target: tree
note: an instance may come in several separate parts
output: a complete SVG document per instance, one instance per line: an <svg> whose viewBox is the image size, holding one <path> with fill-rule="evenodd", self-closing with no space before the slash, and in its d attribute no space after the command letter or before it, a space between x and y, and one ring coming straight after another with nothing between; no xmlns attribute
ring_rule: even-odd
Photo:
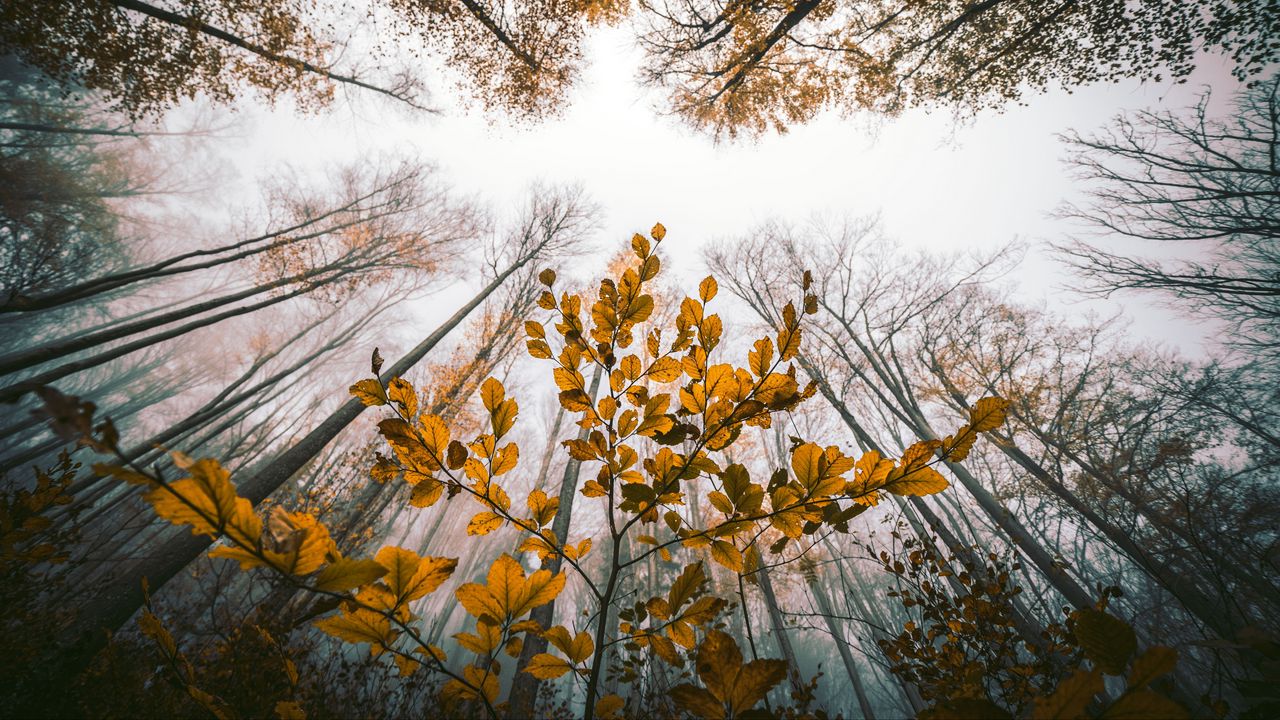
<svg viewBox="0 0 1280 720"><path fill-rule="evenodd" d="M1089 202L1064 208L1063 215L1086 222L1105 235L1119 239L1204 248L1198 259L1143 257L1116 252L1079 241L1057 247L1062 258L1085 278L1084 291L1103 296L1129 290L1164 295L1191 313L1225 323L1229 342L1267 366L1280 346L1280 207L1280 74L1235 96L1233 112L1227 117L1210 117L1208 91L1188 112L1144 111L1118 117L1107 130L1090 136L1072 132L1064 138L1071 152L1070 161L1088 188Z"/></svg>
<svg viewBox="0 0 1280 720"><path fill-rule="evenodd" d="M138 0L51 0L37 4L7 1L0 7L0 53L11 54L42 71L69 91L82 89L98 93L132 118L154 115L201 92L218 102L231 102L247 84L270 100L288 93L304 105L324 105L331 99L335 84L350 85L414 104L414 83L405 75L386 87L367 82L352 74L335 71L331 60L334 38L317 34L313 29L321 25L305 3L288 0L266 3L245 3L229 0L203 4L186 0L173 10Z"/></svg>
<svg viewBox="0 0 1280 720"><path fill-rule="evenodd" d="M809 233L778 224L767 225L738 242L733 249L715 248L707 256L711 266L733 281L730 287L766 324L774 321L779 300L799 281L796 268L805 262L815 262L827 270L815 279L815 344L847 380L851 395L864 397L865 413L892 439L904 433L926 442L952 443L935 430L908 367L912 329L924 320L927 311L953 292L992 274L998 266L994 258L978 258L970 264L944 266L942 262L923 256L912 258L897 256L879 241L870 223L848 223L831 227L814 226ZM1032 565L1074 607L1088 607L1092 602L1087 591L1042 543L963 463L953 460L945 464L973 498L985 516L1028 558ZM811 368L824 365L809 354ZM875 447L893 447L886 442L872 442Z"/></svg>
<svg viewBox="0 0 1280 720"><path fill-rule="evenodd" d="M1238 78L1252 77L1277 58L1280 15L1271 2L1210 0L1173 5L1155 0L1124 4L1105 0L1009 0L862 2L838 3L833 0L746 3L735 0L645 0L641 42L646 51L645 80L670 91L669 109L687 122L721 136L786 129L828 108L896 113L914 106L948 106L970 111L1001 106L1056 84L1071 88L1094 82L1187 76L1195 66L1195 54L1205 49L1232 54Z"/></svg>

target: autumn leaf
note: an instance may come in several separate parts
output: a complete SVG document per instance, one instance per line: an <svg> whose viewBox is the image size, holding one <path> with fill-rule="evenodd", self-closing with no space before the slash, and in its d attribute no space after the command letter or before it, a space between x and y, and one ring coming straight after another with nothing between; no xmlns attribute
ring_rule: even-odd
<svg viewBox="0 0 1280 720"><path fill-rule="evenodd" d="M1007 408L1009 404L1006 400L996 397L986 397L977 401L971 408L969 424L975 432L989 432L998 428L1005 422Z"/></svg>
<svg viewBox="0 0 1280 720"><path fill-rule="evenodd" d="M324 567L316 578L314 587L318 590L334 592L343 592L372 582L380 578L388 572L387 568L377 561L369 559L350 560L346 559L341 559Z"/></svg>
<svg viewBox="0 0 1280 720"><path fill-rule="evenodd" d="M349 387L349 393L357 399L361 401L365 406L379 406L387 404L388 400L387 396L380 382L376 379L364 379Z"/></svg>
<svg viewBox="0 0 1280 720"><path fill-rule="evenodd" d="M436 557L420 557L411 550L392 546L381 548L376 556L377 562L388 571L384 581L395 597L397 605L413 601L426 595L438 588L453 572L457 564L457 559Z"/></svg>
<svg viewBox="0 0 1280 720"><path fill-rule="evenodd" d="M466 531L468 535L485 535L501 526L503 522L503 517L491 511L485 511L474 516L468 524Z"/></svg>
<svg viewBox="0 0 1280 720"><path fill-rule="evenodd" d="M1059 683L1052 694L1036 701L1032 714L1032 720L1076 720L1084 716L1084 711L1096 694L1104 689L1103 680L1098 670L1085 670L1081 669Z"/></svg>
<svg viewBox="0 0 1280 720"><path fill-rule="evenodd" d="M458 588L456 596L468 614L481 619L487 618L498 624L521 616L530 610L553 600L564 587L566 578L563 572L553 575L549 570L538 570L526 579L523 567L507 553L496 558L490 568L487 578L487 584L468 583Z"/></svg>
<svg viewBox="0 0 1280 720"><path fill-rule="evenodd" d="M1144 687L1154 680L1173 671L1177 663L1178 653L1175 649L1163 646L1152 646L1133 661L1128 677L1128 687L1133 688Z"/></svg>
<svg viewBox="0 0 1280 720"><path fill-rule="evenodd" d="M1136 636L1132 627L1122 620L1103 611L1087 608L1075 611L1072 615L1074 622L1074 635L1086 657L1097 665L1104 673L1111 675L1123 674L1130 658L1136 649Z"/></svg>
<svg viewBox="0 0 1280 720"><path fill-rule="evenodd" d="M712 558L725 567L737 573L741 573L743 569L743 562L741 553L736 546L729 542L720 540L713 540L711 548L711 552Z"/></svg>
<svg viewBox="0 0 1280 720"><path fill-rule="evenodd" d="M572 665L565 660L547 653L538 653L531 658L524 671L540 679L552 679L557 678L572 670Z"/></svg>
<svg viewBox="0 0 1280 720"><path fill-rule="evenodd" d="M336 616L321 619L315 622L315 626L330 635L351 643L371 643L371 654L376 656L392 643L395 637L391 627L389 618L379 613L360 608L350 612L345 612Z"/></svg>

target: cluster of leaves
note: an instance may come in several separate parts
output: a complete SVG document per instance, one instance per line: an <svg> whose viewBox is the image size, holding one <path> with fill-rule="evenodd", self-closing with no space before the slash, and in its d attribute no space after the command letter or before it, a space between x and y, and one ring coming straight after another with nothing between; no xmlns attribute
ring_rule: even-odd
<svg viewBox="0 0 1280 720"><path fill-rule="evenodd" d="M1167 719L1188 717L1188 710L1167 696L1172 689L1166 677L1173 671L1179 654L1171 648L1155 645L1136 657L1137 641L1132 626L1105 610L1111 598L1120 594L1117 588L1107 588L1096 607L1075 610L1061 623L1050 623L1032 637L1015 601L1022 589L1011 582L1011 574L1019 569L990 552L979 565L970 551L965 557L942 558L931 543L904 541L906 563L883 552L880 557L883 567L898 582L898 589L890 593L912 617L897 636L879 641L895 675L919 688L922 698L933 704L920 715L929 718L979 717L990 718L1071 718L1089 715L1105 718L1134 718ZM1107 675L1125 677L1125 691L1107 702L1099 702Z"/></svg>
<svg viewBox="0 0 1280 720"><path fill-rule="evenodd" d="M507 441L520 407L496 378L481 383L479 395L487 416L478 434L466 443L454 438L443 417L423 409L417 390L403 378L380 379L382 358L374 352L373 376L352 386L351 393L366 405L386 407L393 413L377 424L392 456L379 456L369 472L375 482L405 482L414 508L429 508L445 496L468 495L480 508L467 525L467 535L485 535L505 526L524 535L518 551L560 562L528 574L518 559L506 553L493 560L484 583L462 583L452 594L476 624L453 637L477 658L457 670L440 648L424 640L418 602L441 587L458 566L455 558L425 557L390 545L365 558L345 556L317 517L275 505L267 511L239 495L229 473L215 460L170 453L180 480L129 463L110 420L94 425L92 405L45 390L46 408L57 428L115 459L93 466L96 473L139 488L158 517L221 542L209 555L236 561L243 570L266 571L280 582L318 598L316 627L341 641L369 646L371 660L390 656L401 677L423 670L446 677L438 695L447 708L468 705L494 717L506 711L501 699L502 655L519 658L528 637L536 636L558 651L535 653L518 669L542 680L570 675L585 685L588 717L617 715L625 706L622 697L598 693L606 648L619 644L679 667L692 655L702 687L685 683L671 697L679 709L702 717L738 717L751 710L787 673L783 660L755 660L744 664L737 644L713 623L727 601L704 593L707 576L701 558L688 563L665 595L646 599L619 613L618 637L608 637L604 619L616 603L621 576L655 553L669 559L676 549L701 554L743 576L762 566L760 538L776 536L767 551L784 554L788 543L828 528L847 533L849 521L885 494L918 495L942 491L948 483L932 465L967 454L978 434L1003 422L1004 402L990 397L976 402L969 423L948 439L917 442L896 461L873 452L856 457L794 437L788 467L756 482L746 467L723 458L747 426L770 427L774 413L790 410L814 393L814 385L801 389L793 363L802 342L801 311L788 303L775 336L756 340L743 367L711 362L724 334L720 317L705 310L718 291L713 277L700 283L698 298L684 298L670 337L660 327L636 334L654 312L654 299L644 288L661 270L656 248L666 231L658 224L647 238L637 234L631 242L636 264L602 283L587 313L581 295L551 292L556 275L544 270L540 306L552 313L553 337L537 320L525 323L530 355L552 362L561 406L577 415L583 438L563 443L571 460L599 465L596 474L580 486L581 496L603 499L613 551L603 588L580 565L593 540L560 538L551 529L561 501L537 489L528 494L521 510L503 486L519 464L519 446ZM567 585L561 563L579 576L597 605L595 628L544 627L530 611L554 601ZM225 705L199 688L176 643L152 613L142 623L188 695L213 712ZM721 515L697 526L682 511L689 482L709 483L708 499ZM618 540L634 526L666 524L671 540L638 534L646 549L624 562L617 553ZM594 366L608 377L607 391L598 399L589 392L582 369ZM817 311L806 276L802 313ZM302 707L287 699L279 714L297 715Z"/></svg>
<svg viewBox="0 0 1280 720"><path fill-rule="evenodd" d="M916 685L923 699L941 708L956 709L956 703L987 702L1016 717L1029 710L1035 699L1054 688L1068 667L1079 663L1079 653L1073 636L1064 625L1052 623L1032 637L1019 625L1017 599L1022 591L1010 578L1021 568L991 552L982 557L973 547L960 554L944 558L933 543L894 533L902 541L903 557L897 558L882 550L878 556L885 571L895 579L895 589L889 592L911 617L898 635L878 642L896 675Z"/></svg>
<svg viewBox="0 0 1280 720"><path fill-rule="evenodd" d="M70 561L68 549L79 540L79 532L74 512L70 522L55 524L51 516L69 506L72 498L68 491L80 467L64 450L52 468L36 468L36 484L31 489L12 483L8 476L0 476L0 584L0 606L6 608L0 629L5 635L5 652L0 655L0 672L7 678L4 689L0 691L0 703L23 710L24 697L40 691L45 682L45 673L28 661L56 638L66 614L53 599L64 587L51 570Z"/></svg>

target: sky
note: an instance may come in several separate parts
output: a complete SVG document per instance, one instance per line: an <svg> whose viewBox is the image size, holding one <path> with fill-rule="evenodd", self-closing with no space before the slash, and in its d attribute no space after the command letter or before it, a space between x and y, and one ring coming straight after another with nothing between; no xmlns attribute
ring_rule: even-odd
<svg viewBox="0 0 1280 720"><path fill-rule="evenodd" d="M600 261L631 236L661 220L669 232L664 248L681 284L692 287L705 273L698 252L707 242L737 236L769 218L803 221L814 214L860 216L879 213L885 233L901 245L940 251L993 248L1019 239L1032 249L1011 280L1022 297L1071 314L1089 311L1107 315L1122 306L1139 337L1196 353L1213 330L1138 298L1083 303L1068 291L1073 278L1044 252L1045 241L1061 241L1076 229L1050 214L1079 190L1062 161L1066 150L1056 135L1073 128L1086 132L1101 127L1120 111L1156 107L1180 108L1194 102L1197 93L1212 84L1217 101L1225 101L1236 86L1222 61L1210 57L1186 85L1166 83L1104 85L1027 96L1025 104L962 121L945 112L912 111L893 119L826 114L786 134L718 144L659 113L659 98L635 81L638 56L628 28L606 28L588 40L583 74L562 117L540 123L520 125L451 106L446 86L433 98L445 108L441 116L410 112L356 97L320 115L295 113L288 104L240 112L241 149L231 158L237 174L249 181L279 172L283 164L318 170L375 156L409 155L436 162L455 187L498 208L515 208L531 182L578 182L604 210Z"/></svg>

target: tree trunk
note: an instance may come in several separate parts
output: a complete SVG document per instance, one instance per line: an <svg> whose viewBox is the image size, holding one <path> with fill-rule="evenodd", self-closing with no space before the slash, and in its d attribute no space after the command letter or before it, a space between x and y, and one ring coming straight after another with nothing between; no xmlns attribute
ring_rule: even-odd
<svg viewBox="0 0 1280 720"><path fill-rule="evenodd" d="M811 568L804 574L829 631L838 650L857 699L864 720L874 720L875 716L858 672L851 652L824 589L821 585L817 576L817 568Z"/></svg>
<svg viewBox="0 0 1280 720"><path fill-rule="evenodd" d="M514 720L532 717L541 680L523 671L535 654L546 652L548 641L544 638L534 635L527 635L516 668L516 673L508 699L509 707L508 717ZM573 502L577 492L581 463L570 458L565 467L559 492L559 506L551 528L559 544L567 543L571 523ZM550 628L554 621L555 600L532 610L530 617L544 628ZM542 563L542 567L554 574L560 571L562 560L559 555L552 554ZM597 365L588 392L589 397L595 400L602 375L601 368ZM585 441L589 436L589 430L584 427L578 432L578 440ZM602 609L599 623L607 623L608 607Z"/></svg>

